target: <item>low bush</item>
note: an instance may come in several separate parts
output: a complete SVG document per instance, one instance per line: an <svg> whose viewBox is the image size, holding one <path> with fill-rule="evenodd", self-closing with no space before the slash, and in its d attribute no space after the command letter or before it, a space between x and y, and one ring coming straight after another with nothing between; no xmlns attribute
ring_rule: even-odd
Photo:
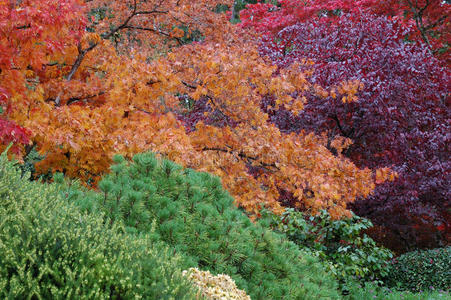
<svg viewBox="0 0 451 300"><path fill-rule="evenodd" d="M408 291L399 291L382 286L372 283L367 283L363 285L356 284L352 285L350 289L350 294L343 299L346 300L427 300L451 300L451 295L449 291L439 290L430 290L422 291L415 293Z"/></svg>
<svg viewBox="0 0 451 300"><path fill-rule="evenodd" d="M441 248L429 250L420 250L406 253L394 259L390 267L389 275L387 278L387 283L391 286L396 286L401 289L415 291L434 289L451 290L451 247L447 247L445 248Z"/></svg>
<svg viewBox="0 0 451 300"><path fill-rule="evenodd" d="M129 162L120 156L113 157L116 164L111 167L111 173L103 178L99 183L100 192L82 192L74 184L62 192L72 201L88 212L100 210L106 214L110 219L123 222L129 232L146 233L151 230L151 220L156 220L155 234L188 259L183 269L194 267L209 271L213 274L227 274L234 280L239 289L245 290L252 299L334 299L339 297L335 279L325 271L318 259L305 252L282 236L251 222L245 214L234 206L232 197L223 189L219 178L209 174L183 168L169 160L158 160L153 153L134 155L133 162Z"/></svg>
<svg viewBox="0 0 451 300"><path fill-rule="evenodd" d="M125 235L122 228L117 224L105 225L102 215L87 215L82 213L73 205L67 203L60 195L60 188L55 184L50 185L29 181L29 173L23 176L21 170L7 159L4 152L0 158L0 299L138 299L195 299L196 292L192 286L182 275L181 270L177 267L180 259L162 243L145 236L135 237Z"/></svg>
<svg viewBox="0 0 451 300"><path fill-rule="evenodd" d="M336 277L341 284L343 290L348 290L347 286L355 280L366 281L380 280L387 275L387 268L392 255L389 250L377 246L374 240L362 232L372 226L369 220L353 215L352 218L346 218L339 220L332 220L329 214L325 210L316 216L310 216L302 212L296 211L292 209L286 209L282 216L278 216L273 214L268 211L264 211L262 221L274 230L284 234L292 241L301 247L313 251L319 258L328 263L329 269Z"/></svg>

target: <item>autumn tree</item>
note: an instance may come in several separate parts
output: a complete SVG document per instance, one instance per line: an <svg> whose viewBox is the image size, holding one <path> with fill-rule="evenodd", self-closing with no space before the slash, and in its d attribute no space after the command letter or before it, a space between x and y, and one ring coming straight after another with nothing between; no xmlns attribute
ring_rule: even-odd
<svg viewBox="0 0 451 300"><path fill-rule="evenodd" d="M263 32L274 34L286 27L301 22L327 17L335 19L344 13L349 13L356 15L368 13L377 16L384 16L400 22L406 31L402 34L409 39L425 43L432 53L444 60L449 66L450 58L451 6L449 2L440 0L390 0L386 1L368 0L310 0L306 1L290 0L280 0L276 6L272 3L260 3L247 5L248 9L241 11L240 16L243 26L251 26Z"/></svg>
<svg viewBox="0 0 451 300"><path fill-rule="evenodd" d="M385 16L380 17L370 14L348 13L326 18L309 18L272 33L277 23L271 23L283 13L277 10L274 18L267 17L254 25L267 33L260 47L260 53L283 69L299 61L310 60L315 63L311 81L329 92L326 98L313 93L309 95L304 109L297 117L288 111L272 109L274 99L268 97L262 102L271 119L283 132L297 132L303 130L319 133L326 132L331 139L337 136L349 137L354 143L343 153L359 166L372 168L389 166L398 172L399 178L395 181L378 186L374 195L358 201L352 208L360 215L371 218L376 225L372 236L396 251L405 251L417 247L438 247L450 242L449 210L450 204L449 184L451 167L449 159L449 94L449 68L428 51L428 46L423 43L406 43L404 37L410 32L401 21ZM343 86L347 86L350 82L359 82L362 86L356 86L354 99L342 95ZM295 7L283 7L287 14L283 19L290 23L299 16ZM264 23L268 22L266 32Z"/></svg>
<svg viewBox="0 0 451 300"><path fill-rule="evenodd" d="M36 84L36 77L51 61L50 56L55 53L63 51L67 45L79 39L85 26L83 15L79 2L74 0L56 1L20 1L20 8L15 1L0 1L0 103L1 107L0 116L0 144L15 143L13 150L18 153L23 150L19 144L28 145L30 132L17 124L11 116L18 112L22 114L26 111L26 103L40 92Z"/></svg>
<svg viewBox="0 0 451 300"><path fill-rule="evenodd" d="M386 168L374 172L367 168L360 169L340 153L351 143L349 139L338 137L330 141L324 136L301 132L286 134L267 121L269 116L260 107L261 97L268 94L275 98L275 108L285 108L298 115L305 102L305 96L294 91L314 92L315 88L306 80L310 72L301 72L297 65L280 72L260 58L256 44L256 36L233 26L225 15L213 12L218 1L155 1L89 1L77 8L74 3L72 15L89 15L88 20L77 21L54 34L70 33L70 39L58 36L63 46L51 53L37 54L43 62L35 73L33 89L26 98L15 96L11 100L16 109L10 118L32 131L32 141L46 158L37 165L39 172L62 171L72 177L77 177L94 186L102 174L107 171L113 154L120 153L130 157L135 153L150 150L188 167L217 174L221 177L224 185L235 198L237 203L253 214L258 214L261 204L278 212L283 209L277 201L281 188L295 194L297 205L313 213L321 209L328 209L335 218L347 214L347 203L369 195L377 184L394 175ZM184 117L191 114L186 100L195 102L202 101L216 114L225 120L222 125L196 120L188 130ZM25 10L30 3L24 2L16 7L11 7L12 12ZM352 98L354 85L343 87L343 93ZM33 60L34 53L22 53L24 61ZM338 151L333 155L326 147L331 142ZM44 7L39 12L44 16L49 16ZM78 35L70 32L73 28L77 29ZM207 112L204 117L208 119L212 116ZM198 38L191 38L195 31Z"/></svg>

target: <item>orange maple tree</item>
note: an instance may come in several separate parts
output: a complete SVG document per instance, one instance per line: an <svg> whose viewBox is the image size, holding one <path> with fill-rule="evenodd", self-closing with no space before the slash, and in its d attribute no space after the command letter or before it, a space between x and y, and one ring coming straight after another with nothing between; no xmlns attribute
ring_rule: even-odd
<svg viewBox="0 0 451 300"><path fill-rule="evenodd" d="M225 15L215 13L215 7L225 1L173 1L169 0L135 1L88 1L84 4L74 0L64 2L68 11L55 9L66 16L55 23L53 13L58 1L45 0L40 8L41 23L31 22L24 25L11 24L2 17L1 21L9 26L11 32L1 31L0 47L4 47L11 33L21 36L19 26L42 28L42 32L22 42L18 36L17 41L26 45L15 55L20 63L12 63L10 75L0 74L3 87L18 78L17 85L10 87L11 119L30 130L33 143L46 158L37 165L39 172L60 171L94 185L103 173L107 171L113 154L120 153L130 156L150 149L185 166L219 175L225 187L235 198L237 203L253 214L258 214L261 204L279 213L283 209L277 200L281 189L291 192L299 200L297 206L314 212L326 208L335 217L349 214L345 204L371 193L376 183L393 176L388 169L377 170L359 169L340 153L351 141L341 138L330 141L327 137L310 134L284 134L267 121L268 117L260 108L261 96L270 95L276 98L276 104L297 113L306 101L301 92L314 92L327 97L327 92L308 83L309 72L301 73L296 65L282 72L267 64L259 57L253 33L243 31L230 24ZM224 127L198 121L194 130L187 130L178 116L190 112L181 99L181 95L193 101L206 101L213 110L229 121ZM29 0L8 5L9 14L19 14L31 7ZM338 84L343 95L353 100L357 83ZM338 149L334 155L327 149L328 144ZM52 40L58 47L49 48ZM190 39L195 39L193 43L185 44Z"/></svg>
<svg viewBox="0 0 451 300"><path fill-rule="evenodd" d="M37 75L50 63L48 57L54 53L63 51L67 45L77 41L81 36L85 26L82 6L76 1L20 1L20 6L14 1L1 0L0 5L0 101L2 113L0 117L0 143L2 148L10 142L15 142L14 152L19 152L24 149L17 144L29 144L29 132L16 124L10 116L15 111L21 113L26 112L24 105L38 93L40 88L36 86Z"/></svg>

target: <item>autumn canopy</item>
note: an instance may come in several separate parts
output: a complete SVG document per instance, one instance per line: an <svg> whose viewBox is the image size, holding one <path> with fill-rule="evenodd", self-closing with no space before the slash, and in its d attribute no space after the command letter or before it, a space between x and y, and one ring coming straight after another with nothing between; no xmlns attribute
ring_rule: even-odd
<svg viewBox="0 0 451 300"><path fill-rule="evenodd" d="M45 158L36 164L37 175L60 171L94 188L102 175L108 171L113 155L119 153L128 157L149 150L189 168L218 175L239 206L255 218L263 206L279 213L288 205L312 213L325 209L335 218L350 215L349 204L373 196L376 186L391 185L402 172L399 161L386 159L388 154L403 155L398 148L388 148L383 131L375 139L370 138L374 131L359 137L356 121L365 119L354 110L361 107L375 116L386 98L366 95L369 88L385 89L373 82L377 76L355 76L356 69L349 71L328 63L335 59L356 59L355 55L339 53L332 48L330 57L320 57L321 38L312 30L308 42L301 45L289 35L307 33L292 26L320 28L332 36L343 19L318 20L318 11L341 10L355 20L359 18L347 1L308 1L312 5L300 7L297 1L280 1L279 7L266 3L258 3L241 12L242 25L234 25L222 8L233 7L235 1L217 0L193 1L167 0L86 1L78 0L0 0L0 141L3 148L13 141L13 151L23 160L34 148ZM430 51L420 47L404 50L410 53L424 53L424 65L440 60L446 66L449 32L439 35L450 21L428 8L424 10L424 23L419 32L412 29L419 20L417 15L403 15L404 4L396 5L388 18L395 20L409 18L389 29L400 35L396 43L405 37L429 47ZM387 17L387 8L368 1L360 1L361 13ZM443 78L436 78L431 88L446 93ZM287 113L294 123L282 125L275 116ZM436 113L444 117L444 106L435 105ZM342 125L333 118L341 119L345 128L342 132L333 126ZM375 157L383 159L384 163L365 163ZM362 53L373 54L370 42ZM362 36L358 42L364 43L372 38ZM447 99L437 94L436 103ZM355 126L353 134L343 134ZM386 42L391 47L398 47L391 41ZM309 119L314 115L324 121ZM374 55L382 58L385 52ZM340 70L340 77L333 70Z"/></svg>

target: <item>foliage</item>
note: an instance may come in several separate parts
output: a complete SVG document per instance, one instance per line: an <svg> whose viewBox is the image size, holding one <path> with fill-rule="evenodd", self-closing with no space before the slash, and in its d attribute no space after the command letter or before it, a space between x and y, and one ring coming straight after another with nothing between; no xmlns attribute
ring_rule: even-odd
<svg viewBox="0 0 451 300"><path fill-rule="evenodd" d="M451 286L451 273L450 269L451 261L451 247L447 247L445 248L441 248L429 250L420 250L406 253L396 258L392 262L387 279L389 285L405 290L416 291L435 289L436 290L450 290Z"/></svg>
<svg viewBox="0 0 451 300"><path fill-rule="evenodd" d="M56 32L51 25L49 31L62 46L47 55L36 50L17 53L17 61L39 61L38 66L19 65L13 70L23 77L27 74L34 79L32 89L10 98L13 109L9 117L32 132L32 141L45 159L36 164L37 173L62 172L68 176L81 178L85 183L95 185L108 168L115 153L122 153L128 157L146 150L156 151L185 166L221 176L224 185L236 199L237 203L256 216L261 203L277 212L284 210L277 201L281 189L290 191L295 195L297 206L304 207L313 213L325 208L336 218L349 214L347 203L370 194L375 186L375 178L382 181L388 177L365 168L361 170L341 155L335 156L328 151L326 137L303 133L285 134L265 120L269 117L260 108L261 95L272 94L276 99L277 105L298 112L305 102L303 97L291 97L293 90L313 90L305 75L294 68L279 72L260 58L255 43L256 37L232 26L224 14L217 14L212 10L220 1L182 2L173 0L161 1L103 1L97 0L71 7L71 16L80 16L80 20L67 16ZM181 115L189 116L180 104L180 95L199 101L206 98L211 109L230 122L222 128L196 121L195 130L187 133ZM187 45L179 41L187 33L180 28L197 30L204 39ZM50 5L41 7L39 18L43 18L42 30L45 34L49 16L53 16ZM26 1L15 7L7 7L11 15L27 9L30 3ZM29 43L42 43L39 34L34 40L31 35ZM81 17L86 11L89 15L88 21ZM12 37L17 34L12 26Z"/></svg>
<svg viewBox="0 0 451 300"><path fill-rule="evenodd" d="M295 195L297 205L305 207L313 212L325 207L336 217L348 212L344 210L347 202L352 202L356 194L369 194L374 186L372 183L365 187L364 181L372 181L372 175L366 170L357 170L345 161L341 155L334 156L326 148L327 140L322 136L302 133L294 134L283 134L274 126L267 122L267 116L260 108L260 94L274 93L278 100L275 106L286 107L297 112L302 105L303 97L292 98L289 92L297 89L309 89L304 75L287 70L277 76L274 69L263 64L254 51L246 48L239 49L225 45L223 49L224 56L219 57L215 48L207 47L202 55L197 47L185 47L179 51L184 60L176 60L174 64L179 75L183 73L182 82L190 82L187 96L196 101L191 110L179 116L187 128L188 134L194 147L202 153L202 164L195 169L211 172L222 177L224 186L235 196L238 203L249 211L257 212L261 203L277 211L281 210L277 200L280 188L286 188ZM213 69L218 71L205 77L201 73ZM188 166L193 167L185 160L179 162ZM209 159L215 163L206 165ZM323 169L328 169L332 172L325 173ZM186 67L190 72L183 74Z"/></svg>
<svg viewBox="0 0 451 300"><path fill-rule="evenodd" d="M245 27L250 26L262 32L275 34L284 28L307 21L328 17L333 21L344 13L351 13L358 16L368 14L385 17L399 21L405 31L402 36L412 40L424 42L429 49L446 63L450 65L450 44L449 46L451 23L450 17L451 7L450 2L439 0L420 0L416 1L406 0L390 0L386 1L368 0L310 0L306 1L290 0L280 0L277 5L273 3L260 3L247 5L247 9L241 12L240 17Z"/></svg>
<svg viewBox="0 0 451 300"><path fill-rule="evenodd" d="M408 291L399 291L382 286L382 288L376 284L372 283L367 283L363 286L358 284L354 284L351 289L350 294L343 299L362 300L401 300L422 300L426 299L431 300L447 300L451 299L451 295L449 291L437 290L427 290L415 293Z"/></svg>
<svg viewBox="0 0 451 300"><path fill-rule="evenodd" d="M345 218L341 220L332 220L330 216L324 210L318 216L309 216L301 212L298 212L288 208L280 217L270 213L265 216L270 218L265 220L271 228L277 232L281 232L302 248L306 248L311 250L323 260L329 263L328 265L332 274L338 278L342 285L342 289L346 290L351 282L357 279L364 281L380 280L388 274L387 267L392 254L388 250L378 247L374 241L363 232L372 226L371 222L367 220L354 215L350 218Z"/></svg>
<svg viewBox="0 0 451 300"><path fill-rule="evenodd" d="M245 8L247 4L255 4L259 1L257 0L235 0L233 3L233 5L227 13L229 18L232 23L237 23L240 21L239 16L240 11L241 11Z"/></svg>
<svg viewBox="0 0 451 300"><path fill-rule="evenodd" d="M80 31L84 24L83 11L76 9L78 5L76 0L69 0L57 1L45 0L37 2L33 1L21 1L22 7L16 8L15 1L1 0L0 5L0 55L0 150L4 149L10 142L14 143L13 151L19 153L23 151L23 145L29 144L30 131L26 129L11 118L11 114L19 108L14 105L14 98L23 99L28 94L33 94L33 83L36 71L41 70L53 53L66 47L63 41L70 42L79 39Z"/></svg>
<svg viewBox="0 0 451 300"><path fill-rule="evenodd" d="M313 214L325 209L333 219L351 215L348 204L369 197L369 201L358 201L353 208L376 223L371 234L394 248L395 243L402 245L398 250L441 245L449 242L449 162L448 155L449 133L449 2L434 0L345 1L267 1L251 5L242 14L245 26L252 25L264 33L259 54L256 44L260 35L229 24L230 16L220 12L220 7L230 7L235 18L244 1L116 0L0 1L0 148L13 141L15 153L32 155L25 160L34 162L41 158L29 152L34 145L44 159L35 164L37 175L58 171L94 187L107 170L115 153L122 153L129 159L136 153L151 150L186 167L218 175L239 206L255 218L263 206L279 214L284 210L279 200L288 194L290 205ZM123 191L110 187L129 186L121 170L137 170L119 160L112 175L98 185L104 193L83 198L84 193L74 188L67 190L82 208L94 211L101 210L113 220L124 222L129 233L151 231L151 216L158 218L157 233L149 233L155 239L160 235L188 257L187 267L196 266L198 262L214 271L227 270L241 286L251 287L257 297L293 295L317 291L320 271L301 281L311 286L292 291L286 283L294 279L297 283L306 273L296 258L296 246L284 242L280 247L278 235L267 234L258 224L256 230L243 215L238 217L242 236L231 242L239 251L226 245L221 257L215 250L219 248L216 227L204 212L215 211L215 206L183 207L181 216L191 216L189 240L174 241L172 233L182 237L179 227L182 221L167 200L150 208L144 198L154 194L134 178L131 193L119 196ZM172 199L187 204L194 198L175 187L180 182L158 185L158 199ZM202 175L177 168L167 161L157 164L161 174L194 177L197 185ZM200 235L197 227L213 231L214 242L196 243ZM279 263L282 247L289 248L294 265ZM272 258L267 263L266 248L259 248L264 241ZM244 256L251 263L238 266ZM214 250L205 258L206 246ZM223 220L224 227L230 225L231 220ZM282 278L272 287L275 277Z"/></svg>
<svg viewBox="0 0 451 300"><path fill-rule="evenodd" d="M299 131L303 129L314 132L327 132L329 139L329 149L335 153L334 137L341 136L351 139L353 143L343 153L359 166L376 167L391 167L400 175L394 183L388 182L377 187L374 195L351 206L357 214L371 219L385 236L373 232L373 237L395 251L404 251L418 247L437 247L445 244L450 235L449 212L450 203L449 176L451 168L448 152L450 126L449 93L449 69L443 66L420 45L403 41L404 29L400 24L385 17L374 18L370 15L355 16L346 14L336 20L324 19L302 23L287 27L273 37L267 37L260 46L261 53L283 69L302 60L312 60L315 64L311 81L323 88L322 92L309 94L304 109L296 116L285 110L271 109L275 101L269 96L262 102L272 121L284 132ZM351 86L353 90L352 95L343 95L343 88Z"/></svg>
<svg viewBox="0 0 451 300"><path fill-rule="evenodd" d="M21 162L20 167L21 171L22 169L22 174L30 173L30 179L32 180L37 179L36 174L36 170L35 165L39 162L45 158L45 156L41 156L38 151L37 151L35 146L30 146L26 154L23 158L23 162ZM50 174L41 174L40 179L46 180L51 179L52 175L52 174L48 173Z"/></svg>
<svg viewBox="0 0 451 300"><path fill-rule="evenodd" d="M250 300L250 297L243 291L238 289L234 281L227 275L221 274L214 276L208 271L201 271L196 268L190 268L189 270L183 271L183 275L185 276L198 287L202 295L208 299L215 300L227 299L234 300Z"/></svg>
<svg viewBox="0 0 451 300"><path fill-rule="evenodd" d="M113 298L130 299L141 297L148 299L197 299L189 283L184 280L177 266L181 259L160 242L146 237L132 237L121 233L123 229L119 225L106 226L102 215L83 215L75 206L68 203L60 196L60 186L28 181L28 176L21 177L22 171L13 163L8 161L5 152L0 157L0 290L1 299L31 298L60 299L109 299Z"/></svg>
<svg viewBox="0 0 451 300"><path fill-rule="evenodd" d="M155 232L178 253L190 260L184 267L197 267L215 274L228 274L236 283L239 288L246 291L252 299L292 299L330 297L337 298L336 284L334 279L326 273L319 261L279 235L252 222L232 204L233 200L227 192L223 190L218 177L186 169L168 160L157 160L153 153L136 154L130 163L120 156L115 157L116 164L111 167L111 174L105 176L99 183L100 192L82 193L74 184L63 192L68 199L87 211L102 211L112 220L123 221L128 232L146 233L153 228L150 221L155 219Z"/></svg>
<svg viewBox="0 0 451 300"><path fill-rule="evenodd" d="M29 131L22 127L17 125L15 122L7 119L3 119L0 115L0 150L4 149L7 144L12 143L15 145L11 150L17 154L20 154L21 146L26 145L30 143L29 136Z"/></svg>

